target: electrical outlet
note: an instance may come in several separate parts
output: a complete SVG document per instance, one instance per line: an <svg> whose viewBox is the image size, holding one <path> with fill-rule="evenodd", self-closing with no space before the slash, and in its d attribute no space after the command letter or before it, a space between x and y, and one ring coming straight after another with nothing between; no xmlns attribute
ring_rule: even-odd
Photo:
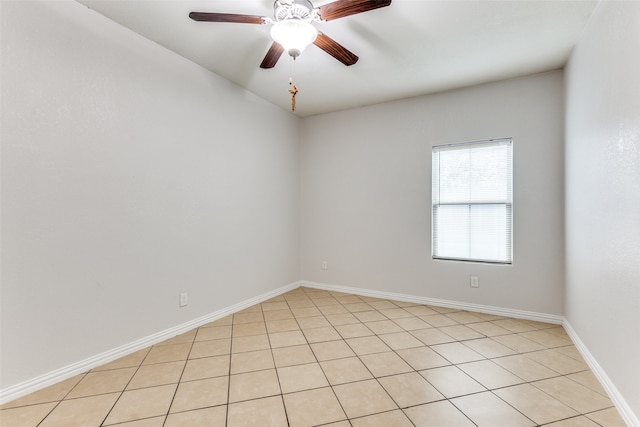
<svg viewBox="0 0 640 427"><path fill-rule="evenodd" d="M477 276L471 276L470 279L470 286L473 288L478 288L479 286L479 281Z"/></svg>
<svg viewBox="0 0 640 427"><path fill-rule="evenodd" d="M188 294L185 292L179 294L179 306L182 307L187 306L188 304Z"/></svg>
<svg viewBox="0 0 640 427"><path fill-rule="evenodd" d="M327 270L328 268L328 261L324 260L323 260L321 264L322 271L323 270Z"/></svg>

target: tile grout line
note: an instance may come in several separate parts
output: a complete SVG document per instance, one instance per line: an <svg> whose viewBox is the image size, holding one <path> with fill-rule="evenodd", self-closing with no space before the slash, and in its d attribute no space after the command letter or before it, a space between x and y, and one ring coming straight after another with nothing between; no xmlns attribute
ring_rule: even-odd
<svg viewBox="0 0 640 427"><path fill-rule="evenodd" d="M361 358L362 355L358 354L353 348L346 340L343 336L343 339L348 347L349 347L356 357L368 371L372 378L370 379L366 379L345 383L343 384L350 384L360 382L368 381L374 379L377 383L396 406L396 408L387 411L383 411L379 413L374 413L365 415L360 417L350 418L346 415L349 422L353 419L363 418L374 415L382 413L391 412L398 410L400 410L409 421L415 427L415 423L407 416L403 409L393 397L389 393L380 382L379 379L381 377L376 377L370 369L364 362ZM418 372L412 367L399 355L397 353L394 349L390 348L391 352L396 355L413 369L413 372ZM358 317L354 315L360 322L362 324L370 330ZM373 331L370 331L375 335L372 335L379 338L377 334ZM373 311L379 312L380 311L372 307ZM335 386L329 383L332 390ZM398 375L396 374L390 374L389 376ZM387 317L388 321L393 319L390 319ZM346 413L343 406L343 411ZM335 325L332 325L334 328L335 330ZM342 404L338 398L339 403ZM345 308L347 311L349 309ZM384 316L381 312L380 314ZM353 312L350 313L353 315ZM340 304L344 306L344 304Z"/></svg>
<svg viewBox="0 0 640 427"><path fill-rule="evenodd" d="M280 377L273 352L273 348L269 339L269 350L278 382L278 385L280 392L278 396L280 401L282 402L282 406L284 411L286 421L288 426L290 426L290 422L289 417L286 406L284 400L284 395L281 382ZM266 318L265 319L263 303L260 304L262 314L265 324L265 329L268 336L269 334ZM227 425L228 423L228 410L227 408ZM288 304L287 302L287 307L289 307Z"/></svg>
<svg viewBox="0 0 640 427"><path fill-rule="evenodd" d="M81 379L59 400L56 403L46 415L38 422L36 427L41 425L54 411L54 410L58 408L62 402L78 385L87 375L90 372L86 371L88 372L83 373Z"/></svg>
<svg viewBox="0 0 640 427"><path fill-rule="evenodd" d="M188 363L190 359L191 352L193 351L193 347L199 331L200 327L195 328L195 333L192 340L191 339L189 350L186 357L185 362L179 377L178 382L175 389L170 403L167 409L167 413L164 415L163 426L164 427L168 420L170 413L172 407L178 392L182 383L182 379ZM144 362L144 360L141 364L141 367Z"/></svg>
<svg viewBox="0 0 640 427"><path fill-rule="evenodd" d="M127 383L123 388L118 397L114 402L110 409L105 415L99 425L103 426L109 416L113 411L117 404L120 400L124 394L128 385L130 384L134 376L139 372L140 368L148 356L153 346L151 346L143 358L137 366L135 371L131 377L127 382ZM64 399L60 401L62 402L64 400Z"/></svg>
<svg viewBox="0 0 640 427"><path fill-rule="evenodd" d="M529 419L527 416L516 408L511 405L507 402L500 398L500 396L496 395L493 391L501 388L505 388L510 387L515 385L511 385L509 386L501 387L493 389L486 389L486 387L485 386L486 391L482 392L483 393L488 391L489 392L496 397L511 407L523 416L528 419ZM520 385L525 384L529 384L529 382L528 382L522 378L518 377L516 374L512 373L514 375L524 382L517 384ZM456 368L458 364L452 363L452 361L451 360L447 360L446 357L442 356L453 366L456 366ZM473 339L468 339L470 340L457 340L454 342L459 342L463 344L464 346L464 341L469 341ZM397 349L390 348L393 351L395 355L396 353L402 360L402 357L401 356L397 354ZM481 354L480 354L484 359L482 360L491 360L491 358L485 356ZM388 396L397 404L395 405L402 409L395 400L392 396ZM375 379L378 379L378 377L373 376L373 373L369 370L368 366L367 368L372 375ZM484 338L490 338L489 336L482 334ZM386 317L394 323L397 323L392 321L394 320L390 318L387 317L389 316L385 316ZM357 356L361 362L363 361L360 359L360 355L357 355ZM380 312L380 310L373 308L378 312ZM429 345L425 343L426 347L430 347ZM418 372L413 368L411 369L414 369L413 372ZM379 337L379 334L374 335L378 337ZM395 374L391 374L388 376L392 376ZM381 314L384 316L384 313L379 313ZM380 383L381 387L385 388L381 385ZM469 363L473 363L471 362L466 362ZM482 338L478 338L476 339L480 339ZM558 375L562 376L561 374ZM462 324L463 326L465 325L463 324ZM532 422L534 421L532 420L531 420ZM463 364L465 363L460 363ZM459 397L461 396L456 396ZM453 336L452 338L454 338ZM472 348L471 350L473 350ZM552 397L551 395L550 397ZM447 400L449 400L448 398ZM453 403L452 401L451 403ZM353 348L352 349L353 351ZM364 362L363 363L364 365ZM365 366L366 368L366 365ZM428 380L427 381L428 383ZM378 382L379 384L379 381Z"/></svg>
<svg viewBox="0 0 640 427"><path fill-rule="evenodd" d="M347 422L351 425L353 424L350 421L344 406L338 397L333 386L329 380L326 373L311 346L311 343L309 343L305 336L308 345L320 369L323 373L324 377L327 382L328 386L341 409L346 418ZM333 326L316 304L310 299L314 305L318 310L325 321L333 327ZM305 290L305 294L309 297L307 292ZM300 326L298 321L296 316L296 321L298 324ZM326 424L330 424L330 422ZM295 312L294 315L295 318Z"/></svg>

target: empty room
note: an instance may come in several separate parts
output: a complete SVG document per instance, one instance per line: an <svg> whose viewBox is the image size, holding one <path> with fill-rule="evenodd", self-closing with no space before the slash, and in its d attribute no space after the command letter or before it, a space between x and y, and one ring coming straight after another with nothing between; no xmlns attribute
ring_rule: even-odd
<svg viewBox="0 0 640 427"><path fill-rule="evenodd" d="M640 1L636 0L76 0L0 0L0 216L0 427L85 427L268 426L640 427Z"/></svg>

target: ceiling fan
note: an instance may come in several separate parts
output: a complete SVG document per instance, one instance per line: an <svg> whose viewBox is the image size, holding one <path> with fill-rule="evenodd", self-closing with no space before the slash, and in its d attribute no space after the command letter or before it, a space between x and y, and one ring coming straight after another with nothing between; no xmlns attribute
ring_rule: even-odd
<svg viewBox="0 0 640 427"><path fill-rule="evenodd" d="M189 17L196 21L259 24L272 24L271 35L274 40L260 66L264 69L273 68L285 50L294 60L310 44L314 44L345 65L349 66L355 64L359 57L325 34L320 32L313 26L312 22L324 22L372 10L390 5L392 0L338 0L315 8L309 0L274 0L274 18L254 15L202 12L190 12Z"/></svg>

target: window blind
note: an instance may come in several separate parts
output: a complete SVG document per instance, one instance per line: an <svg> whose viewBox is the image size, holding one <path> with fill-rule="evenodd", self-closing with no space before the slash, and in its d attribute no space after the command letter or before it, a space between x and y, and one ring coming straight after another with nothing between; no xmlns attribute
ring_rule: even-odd
<svg viewBox="0 0 640 427"><path fill-rule="evenodd" d="M432 252L434 259L457 260L512 264L512 223L513 219L512 182L512 138L500 139L433 146L432 153Z"/></svg>

